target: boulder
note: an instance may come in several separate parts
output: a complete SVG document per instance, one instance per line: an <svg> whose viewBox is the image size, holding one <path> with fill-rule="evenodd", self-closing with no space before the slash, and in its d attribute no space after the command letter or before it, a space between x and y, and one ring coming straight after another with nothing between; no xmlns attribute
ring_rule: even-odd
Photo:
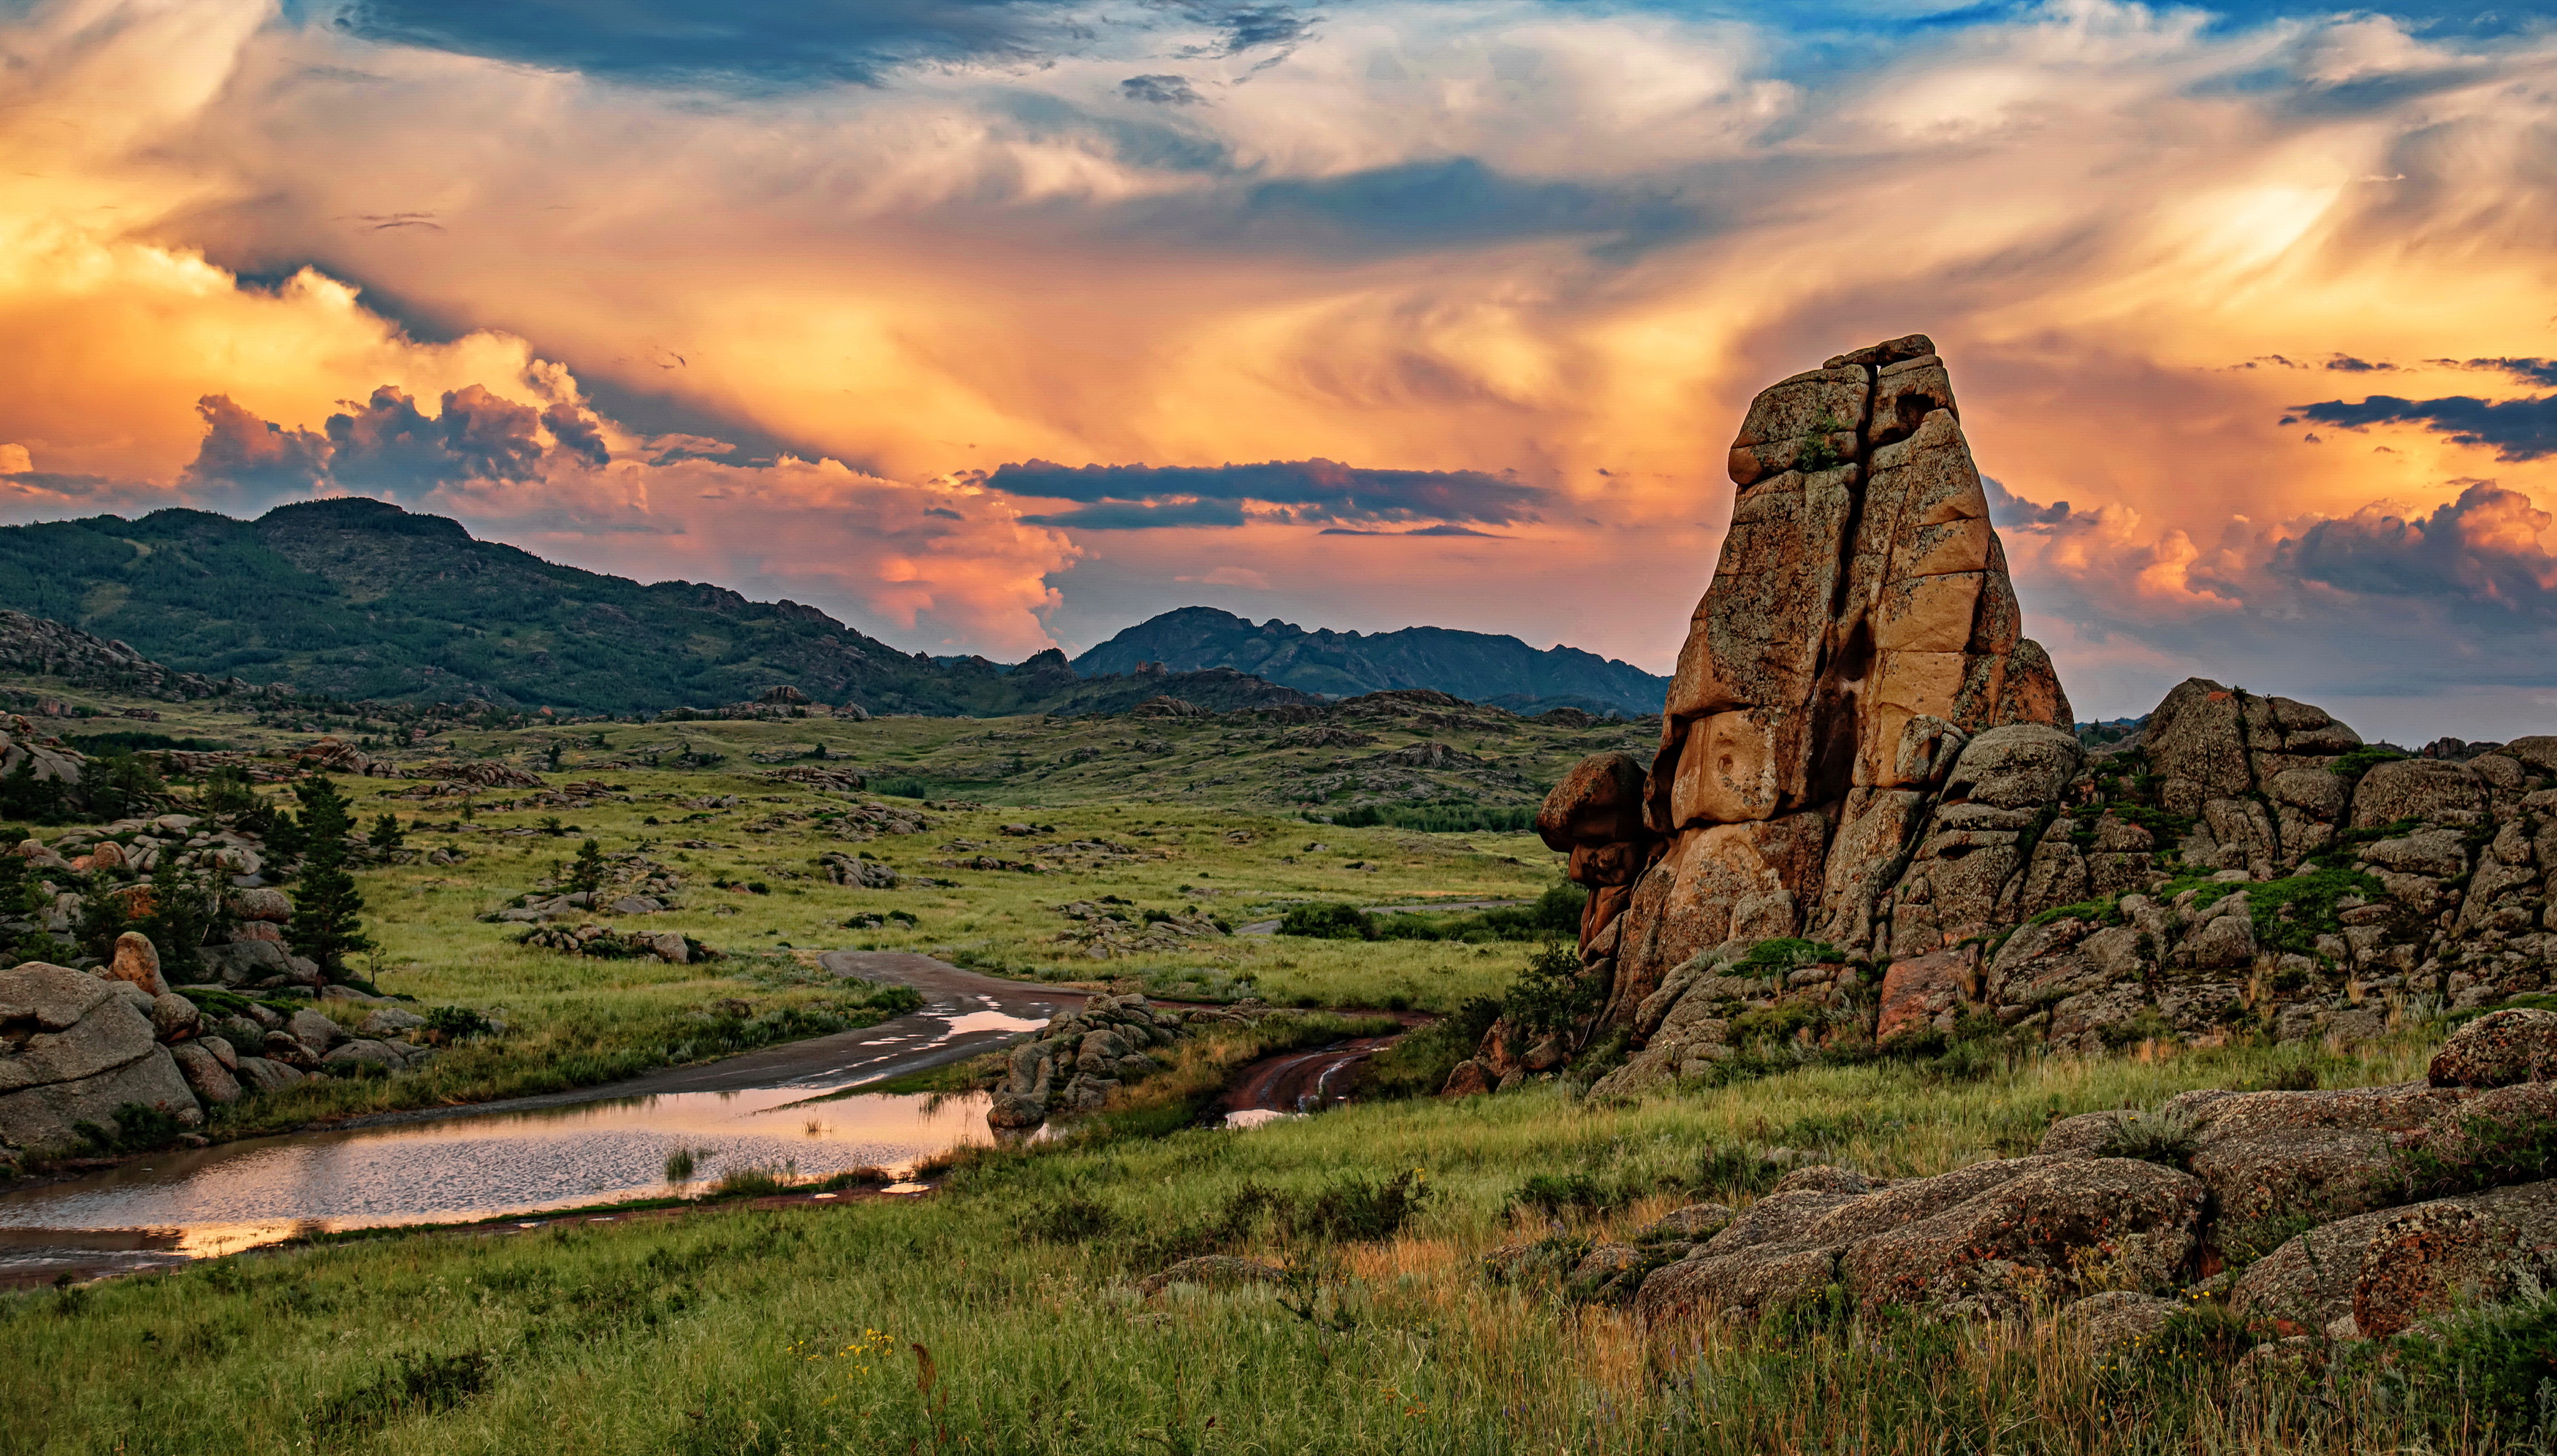
<svg viewBox="0 0 2557 1456"><path fill-rule="evenodd" d="M2364 1338L2387 1338L2461 1302L2497 1303L2525 1290L2536 1295L2550 1271L2547 1257L2506 1221L2463 1202L2443 1201L2395 1211L2371 1230L2353 1292L2352 1308L2356 1327Z"/></svg>
<svg viewBox="0 0 2557 1456"><path fill-rule="evenodd" d="M2084 1341L2089 1350L2099 1356L2129 1352L2153 1341L2185 1306L2184 1301L2132 1290L2110 1290L2083 1297L2063 1307L2047 1326L2052 1330L2070 1332Z"/></svg>
<svg viewBox="0 0 2557 1456"><path fill-rule="evenodd" d="M319 1063L319 1054L286 1031L270 1031L265 1034L261 1050L265 1059L277 1062L301 1071L315 1070Z"/></svg>
<svg viewBox="0 0 2557 1456"><path fill-rule="evenodd" d="M424 1017L396 1006L388 1006L371 1011L360 1026L365 1035L383 1038L405 1034L423 1028L427 1023Z"/></svg>
<svg viewBox="0 0 2557 1456"><path fill-rule="evenodd" d="M200 1007L188 997L172 993L165 993L154 997L150 1017L156 1038L164 1042L177 1041L192 1035L200 1029L202 1017Z"/></svg>
<svg viewBox="0 0 2557 1456"><path fill-rule="evenodd" d="M27 962L0 972L0 1023L27 1022L41 1030L58 1031L72 1026L114 993L103 980L88 973L42 962Z"/></svg>
<svg viewBox="0 0 2557 1456"><path fill-rule="evenodd" d="M21 1036L16 1025L0 1044L0 1095L12 1095L50 1085L84 1081L146 1059L158 1048L149 1014L122 996L107 994L91 1005L84 1015L59 1030L41 1030L29 1025Z"/></svg>
<svg viewBox="0 0 2557 1456"><path fill-rule="evenodd" d="M1734 1212L1723 1204L1705 1203L1686 1206L1671 1211L1636 1234L1635 1240L1639 1245L1673 1240L1690 1242L1706 1240L1732 1223Z"/></svg>
<svg viewBox="0 0 2557 1456"><path fill-rule="evenodd" d="M247 1089L258 1092L272 1092L291 1087L305 1080L306 1074L293 1065L266 1056L243 1056L237 1059L236 1077Z"/></svg>
<svg viewBox="0 0 2557 1456"><path fill-rule="evenodd" d="M348 1034L336 1020L316 1009L297 1010L288 1020L285 1028L293 1038L313 1053L322 1055L345 1039Z"/></svg>
<svg viewBox="0 0 2557 1456"><path fill-rule="evenodd" d="M128 1104L139 1104L173 1116L182 1126L202 1125L202 1112L168 1049L155 1044L139 1059L87 1078L31 1087L0 1096L0 1143L20 1149L67 1148L79 1142L79 1123L114 1128L117 1110Z"/></svg>
<svg viewBox="0 0 2557 1456"><path fill-rule="evenodd" d="M2496 1088L2523 1082L2557 1080L2557 1012L2535 1009L2512 1008L2492 1012L2461 1026L2438 1048L2427 1069L2427 1081L2436 1088Z"/></svg>
<svg viewBox="0 0 2557 1456"><path fill-rule="evenodd" d="M341 1043L321 1058L322 1067L342 1072L363 1065L381 1066L389 1070L399 1070L407 1065L407 1059L399 1049L386 1042L370 1039L350 1039Z"/></svg>
<svg viewBox="0 0 2557 1456"><path fill-rule="evenodd" d="M2199 1178L2158 1164L2122 1158L2065 1159L2034 1168L1938 1214L1864 1241L1847 1252L1840 1270L1867 1310L1898 1304L2017 1314L2036 1292L2052 1288L2074 1293L2092 1265L2104 1264L2104 1275L2152 1292L2174 1287L2197 1248L2208 1191Z"/></svg>
<svg viewBox="0 0 2557 1456"><path fill-rule="evenodd" d="M1963 1003L1974 974L1979 951L1973 946L1963 946L1893 962L1884 976L1874 1038L1880 1043L1934 1029Z"/></svg>
<svg viewBox="0 0 2557 1456"><path fill-rule="evenodd" d="M190 1089L203 1104L226 1105L236 1101L243 1095L241 1087L229 1068L202 1042L188 1042L170 1049L173 1061Z"/></svg>
<svg viewBox="0 0 2557 1456"><path fill-rule="evenodd" d="M22 1150L69 1147L79 1141L78 1124L112 1126L117 1108L135 1102L169 1113L187 1126L202 1123L202 1110L169 1050L158 1042L152 1019L158 1004L133 983L103 980L41 962L0 971L0 1144Z"/></svg>
<svg viewBox="0 0 2557 1456"><path fill-rule="evenodd" d="M1459 1063L1451 1071L1439 1095L1450 1099L1486 1095L1495 1090L1496 1080L1486 1066L1479 1060L1469 1058Z"/></svg>
<svg viewBox="0 0 2557 1456"><path fill-rule="evenodd" d="M1750 1316L1840 1284L1867 1308L1905 1304L1957 1313L2010 1315L2040 1295L2071 1295L2095 1274L2152 1288L2167 1287L2186 1266L2196 1247L2208 1190L2198 1180L2171 1168L2124 1158L2036 1157L1979 1163L1946 1174L1879 1185L1825 1168L1817 1186L1770 1192L1684 1257L1649 1276L1635 1299L1636 1312L1647 1320L1712 1314Z"/></svg>
<svg viewBox="0 0 2557 1456"><path fill-rule="evenodd" d="M205 1035L191 1044L202 1047L211 1055L226 1069L235 1069L237 1065L237 1055L232 1041L221 1035Z"/></svg>
<svg viewBox="0 0 2557 1456"><path fill-rule="evenodd" d="M270 888L243 888L231 890L229 898L232 908L242 919L253 922L284 923L292 918L292 905L288 896L281 890Z"/></svg>
<svg viewBox="0 0 2557 1456"><path fill-rule="evenodd" d="M142 988L155 996L169 993L170 988L162 973L158 951L148 937L137 932L128 931L119 935L114 945L112 959L104 974Z"/></svg>

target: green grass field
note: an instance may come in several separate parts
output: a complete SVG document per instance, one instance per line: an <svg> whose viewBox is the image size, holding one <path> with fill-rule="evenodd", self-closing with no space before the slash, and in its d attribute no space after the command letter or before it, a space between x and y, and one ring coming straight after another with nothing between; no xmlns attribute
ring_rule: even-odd
<svg viewBox="0 0 2557 1456"><path fill-rule="evenodd" d="M171 1274L0 1297L0 1450L29 1453L329 1450L449 1453L747 1452L2227 1452L2497 1449L2517 1417L2497 1402L2511 1343L2483 1336L2440 1353L2469 1386L2423 1385L2421 1362L2253 1388L2229 1369L2241 1346L2208 1324L2149 1353L2114 1361L2014 1328L1799 1317L1759 1327L1640 1330L1621 1311L1571 1304L1549 1285L1487 1282L1477 1257L1515 1237L1622 1231L1693 1198L1745 1201L1775 1176L1759 1155L1780 1146L1889 1174L1924 1174L2029 1148L2053 1117L2300 1074L2300 1052L2238 1049L2147 1059L2021 1059L1960 1080L1907 1064L1809 1070L1624 1108L1594 1108L1548 1089L1466 1102L1366 1105L1254 1131L1142 1135L1106 1121L1065 1143L973 1156L926 1198L781 1213L708 1212L661 1223L558 1223L531 1235L430 1234L232 1257ZM1286 1262L1288 1284L1138 1295L1136 1277L1211 1249ZM2326 1085L2394 1080L2419 1071L2425 1047L2411 1041L2314 1063ZM1573 1172L1607 1192L1590 1207L1525 1211L1514 1202L1530 1175Z"/></svg>
<svg viewBox="0 0 2557 1456"><path fill-rule="evenodd" d="M1308 750L1278 743L1285 730L1239 720L779 720L467 730L403 756L490 759L541 771L551 788L604 783L610 790L569 806L536 804L525 788L413 798L419 781L338 776L363 828L390 812L415 850L457 850L459 863L385 864L358 872L375 949L353 968L383 991L501 1018L506 1034L458 1048L421 1075L316 1083L221 1111L211 1131L223 1136L274 1130L321 1118L562 1090L893 1014L905 1003L820 973L815 954L832 949L915 950L995 974L1198 999L1260 998L1297 1007L1444 1010L1507 987L1523 959L1519 943L1204 934L1096 958L1063 907L1083 903L1124 917L1133 936L1151 913L1242 929L1311 901L1382 906L1533 898L1559 883L1559 860L1525 832L1341 828L1280 806L1314 758L1362 757L1431 740L1459 749L1469 763L1389 772L1400 792L1473 794L1514 821L1562 767L1626 725L1574 729L1488 715L1470 732L1371 722L1367 743ZM672 912L592 919L627 930L684 933L724 954L706 965L581 958L516 943L526 927L481 918L557 877L589 838L607 856L639 852L683 881ZM155 733L261 749L300 746L314 737L198 706L159 705ZM868 857L899 872L895 889L832 884L819 856ZM854 768L926 798L828 788L775 774ZM922 813L924 833L876 833L859 823L863 803ZM119 719L60 724L72 736Z"/></svg>

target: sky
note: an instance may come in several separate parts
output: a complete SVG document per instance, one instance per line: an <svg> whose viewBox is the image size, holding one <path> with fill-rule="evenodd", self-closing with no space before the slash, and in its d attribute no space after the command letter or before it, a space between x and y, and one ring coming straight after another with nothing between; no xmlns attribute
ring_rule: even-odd
<svg viewBox="0 0 2557 1456"><path fill-rule="evenodd" d="M1343 630L1437 624L1567 643L1667 673L1715 561L1733 497L1721 461L1752 393L1846 348L1924 331L1947 358L2025 607L2084 719L2139 715L2188 675L2318 702L2375 737L2557 732L2557 29L2548 7L2043 4L1839 0L1746 7L1682 0L0 0L0 521L199 507L245 515L310 495L371 494L576 566L807 601L905 649L1016 659L1191 602Z"/></svg>

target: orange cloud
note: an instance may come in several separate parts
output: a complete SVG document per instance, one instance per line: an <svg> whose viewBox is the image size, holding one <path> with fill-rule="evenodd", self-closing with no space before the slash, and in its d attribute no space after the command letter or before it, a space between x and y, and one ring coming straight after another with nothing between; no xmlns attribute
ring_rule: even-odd
<svg viewBox="0 0 2557 1456"><path fill-rule="evenodd" d="M1242 608L1354 627L1436 621L1575 644L1663 668L1716 552L1730 494L1715 463L1750 392L1840 347L1925 329L1946 348L1981 463L2026 500L2071 500L2085 523L2010 544L2027 603L2087 708L2138 712L2192 659L2180 623L2280 618L2265 585L2275 543L2385 497L2425 511L2452 503L2483 453L2412 425L2308 442L2284 411L2353 392L2345 375L2246 360L2546 355L2551 202L2534 171L2557 91L2545 42L2429 40L2380 17L2251 26L2092 0L1880 39L1844 72L1791 70L1775 27L1541 5L1345 4L1287 42L1283 64L1111 31L1037 61L952 61L868 84L720 95L363 40L242 0L82 1L7 24L0 142L42 175L0 177L0 334L39 342L0 361L0 436L32 463L0 478L21 511L182 496L213 394L283 431L311 431L386 384L423 403L475 386L530 408L579 401L603 415L613 463L441 486L450 507L534 549L645 576L690 572L861 603L884 621L995 652L1097 635L1211 587ZM1325 537L1237 506L1235 528L1072 533L1023 523L1007 497L953 484L1011 462L1173 466L1317 459L1382 470L1514 472L1548 503L1513 539ZM780 463L755 468L640 446L680 432L755 440ZM2557 503L2557 472L2545 461L2498 467L2503 488ZM1176 71L1194 101L1150 105L1122 82Z"/></svg>

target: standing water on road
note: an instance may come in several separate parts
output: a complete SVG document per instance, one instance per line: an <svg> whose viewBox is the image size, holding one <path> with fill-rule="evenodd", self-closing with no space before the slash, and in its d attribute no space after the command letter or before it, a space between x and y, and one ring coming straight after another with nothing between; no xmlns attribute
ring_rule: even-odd
<svg viewBox="0 0 2557 1456"><path fill-rule="evenodd" d="M863 1095L811 1105L807 1088L684 1094L249 1140L189 1152L163 1153L67 1182L0 1197L0 1277L15 1283L49 1267L136 1265L230 1253L303 1233L529 1213L668 1194L667 1162L680 1150L692 1154L696 1187L751 1166L814 1178L870 1166L900 1173L947 1148L988 1142L985 1096ZM99 1233L148 1231L161 1237L123 1258L101 1258Z"/></svg>
<svg viewBox="0 0 2557 1456"><path fill-rule="evenodd" d="M687 1191L669 1183L670 1158L691 1154L693 1191L749 1167L813 1178L870 1166L900 1173L949 1148L990 1142L985 1095L941 1097L842 1093L971 1054L1042 1026L1056 1005L1079 1002L1080 993L995 982L916 955L828 953L839 974L883 976L917 985L933 1002L926 1009L867 1028L649 1075L624 1084L437 1116L395 1115L367 1125L253 1139L192 1151L169 1150L50 1186L0 1194L0 1286L152 1266L231 1253L307 1233L527 1214Z"/></svg>

